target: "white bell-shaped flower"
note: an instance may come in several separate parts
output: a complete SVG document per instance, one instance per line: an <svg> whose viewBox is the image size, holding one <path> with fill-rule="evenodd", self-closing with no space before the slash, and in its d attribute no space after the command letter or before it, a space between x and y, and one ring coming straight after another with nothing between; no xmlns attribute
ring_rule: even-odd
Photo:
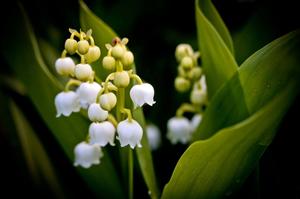
<svg viewBox="0 0 300 199"><path fill-rule="evenodd" d="M200 83L201 87L202 90L207 91L207 88L206 79L205 75L202 75L200 79Z"/></svg>
<svg viewBox="0 0 300 199"><path fill-rule="evenodd" d="M67 116L68 116L73 112L79 112L80 110L80 106L78 94L73 91L69 91L65 92L61 92L55 96L55 104L57 112L56 118L62 115Z"/></svg>
<svg viewBox="0 0 300 199"><path fill-rule="evenodd" d="M94 82L90 83L91 82L86 82L81 84L80 85L78 89L77 88L77 93L79 97L80 101L80 104L82 108L86 109L90 106L89 105L96 102L96 100L98 93L101 89L101 87L98 83Z"/></svg>
<svg viewBox="0 0 300 199"><path fill-rule="evenodd" d="M202 115L200 114L195 114L192 118L190 124L191 122L192 132L192 133L196 131L196 130L200 124L202 120Z"/></svg>
<svg viewBox="0 0 300 199"><path fill-rule="evenodd" d="M79 165L85 168L87 168L92 167L90 166L94 164L96 165L100 163L100 158L103 157L103 154L101 149L99 145L92 145L85 142L80 142L82 143L77 144L75 148L74 149L75 159L74 166L78 166Z"/></svg>
<svg viewBox="0 0 300 199"><path fill-rule="evenodd" d="M95 122L91 124L89 128L90 142L92 144L96 144L100 146L106 146L109 142L112 146L116 145L114 143L115 132L116 130L112 123L108 121L106 121L99 123Z"/></svg>
<svg viewBox="0 0 300 199"><path fill-rule="evenodd" d="M119 139L121 146L122 147L129 145L133 149L136 147L134 146L141 147L142 147L141 142L140 144L143 134L143 130L142 128L137 121L133 120L129 121L128 119L125 120L120 122L117 127L118 137L117 139Z"/></svg>
<svg viewBox="0 0 300 199"><path fill-rule="evenodd" d="M167 126L168 130L167 134L167 138L171 141L172 144L175 144L179 142L183 144L186 144L191 138L192 128L190 123L188 119L183 117L173 117L168 121Z"/></svg>
<svg viewBox="0 0 300 199"><path fill-rule="evenodd" d="M161 141L161 133L159 129L156 125L152 124L150 124L146 126L146 131L149 144L151 149L154 150L158 149L159 145L160 147Z"/></svg>
<svg viewBox="0 0 300 199"><path fill-rule="evenodd" d="M73 76L75 71L75 64L73 60L69 57L63 57L65 58L60 58L56 60L55 65L56 71L59 73L57 74L68 76L70 75Z"/></svg>
<svg viewBox="0 0 300 199"><path fill-rule="evenodd" d="M88 116L91 121L95 122L99 121L98 122L106 120L108 116L108 111L102 109L100 105L101 104L95 103L94 103L90 105L88 109Z"/></svg>
<svg viewBox="0 0 300 199"><path fill-rule="evenodd" d="M141 83L143 84L136 85L131 88L130 92L130 96L135 105L140 107L144 105L146 103L151 106L155 103L154 99L154 89L151 84L147 83Z"/></svg>

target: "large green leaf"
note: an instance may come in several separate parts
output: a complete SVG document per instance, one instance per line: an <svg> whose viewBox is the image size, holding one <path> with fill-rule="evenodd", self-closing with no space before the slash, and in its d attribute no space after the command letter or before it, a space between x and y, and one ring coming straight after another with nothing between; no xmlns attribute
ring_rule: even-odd
<svg viewBox="0 0 300 199"><path fill-rule="evenodd" d="M16 9L11 11L15 16L10 23L4 24L5 34L1 39L1 49L2 53L18 78L23 83L26 88L27 94L39 112L41 116L58 141L69 158L73 163L73 150L75 145L85 139L88 127L88 121L79 114L74 114L70 117L64 118L55 118L56 113L54 105L54 97L60 91L54 84L57 80L51 76L41 57L38 45L31 27L23 9ZM105 153L100 165L87 170L79 168L78 170L87 183L98 196L108 196L111 198L119 198L123 195L121 186L115 170L110 160L109 156Z"/></svg>
<svg viewBox="0 0 300 199"><path fill-rule="evenodd" d="M236 71L238 67L233 55L232 50L233 52L232 41L230 35L227 29L210 0L195 0L196 16L196 21L198 37L198 43L201 54L204 71L206 75L207 80L208 90L209 97L212 97L216 92L225 82L231 78Z"/></svg>
<svg viewBox="0 0 300 199"><path fill-rule="evenodd" d="M227 193L231 193L234 189L238 187L249 174L254 167L266 148L270 143L276 132L275 130L284 114L299 92L300 79L299 60L300 34L299 31L290 33L272 42L257 52L242 64L235 76L222 87L212 100L210 105L196 134L200 131L209 138L205 140L196 142L190 146L180 159L170 181L163 191L166 198L172 197L173 192L177 193L176 197L184 196L193 198L197 197L212 198L220 197ZM240 120L244 120L232 126L228 126ZM247 118L250 112L251 116ZM209 133L205 132L206 128ZM215 123L217 127L213 126Z"/></svg>
<svg viewBox="0 0 300 199"><path fill-rule="evenodd" d="M104 45L111 42L113 38L117 36L115 32L108 26L89 9L83 1L79 1L80 3L80 18L81 26L85 29L93 29L93 37L95 38L95 42L99 45L102 51L102 56L105 56L107 52L105 49ZM148 143L147 136L144 135L142 139L141 143L143 147L136 150L139 164L144 178L150 193L151 198L158 198L159 196L158 188L156 184L156 180L153 165L151 152ZM143 114L142 109L138 109L134 110L133 109L132 103L126 103L131 105L133 112L134 117L143 127L145 129L144 115ZM103 69L102 64L97 64L96 68L101 68L98 73L105 74L101 77L105 77L106 73ZM129 95L126 95L126 100L127 102L131 101ZM123 162L126 161L127 154L124 154L123 158ZM126 153L128 150L122 150L122 152ZM125 170L127 168L122 168Z"/></svg>
<svg viewBox="0 0 300 199"><path fill-rule="evenodd" d="M250 173L276 133L276 129L281 119L295 96L295 90L299 84L292 82L267 105L246 120L231 127L222 130L208 140L198 141L191 145L186 151L180 159L169 182L165 187L162 198L221 198L230 195L245 179Z"/></svg>

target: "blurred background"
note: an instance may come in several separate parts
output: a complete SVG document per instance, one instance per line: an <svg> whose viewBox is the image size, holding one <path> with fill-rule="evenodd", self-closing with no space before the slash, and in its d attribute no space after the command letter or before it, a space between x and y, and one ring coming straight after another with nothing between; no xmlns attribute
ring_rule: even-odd
<svg viewBox="0 0 300 199"><path fill-rule="evenodd" d="M172 83L177 73L177 64L173 54L178 43L189 43L197 50L196 29L194 15L194 0L177 1L167 0L97 0L84 0L91 10L108 24L122 37L128 37L130 41L128 45L135 55L135 61L138 72L143 79L153 85L156 90L155 97L156 103L154 107L144 109L146 118L157 125L161 129L163 141L161 148L153 152L154 162L159 185L161 189L168 180L178 159L187 147L182 145L172 146L165 137L167 120L174 115L177 108L182 101L188 101L188 96L176 93ZM0 170L0 178L3 184L0 189L2 195L9 194L11 198L20 194L25 197L38 198L55 198L59 197L74 198L81 196L88 198L94 197L80 177L75 169L65 156L59 145L49 130L30 100L22 92L22 85L16 83L12 86L8 86L14 75L8 64L0 55L0 154L1 159ZM300 12L296 1L291 0L281 1L255 0L230 0L226 1L214 0L215 5L229 29L233 37L237 61L240 65L251 54L276 38L298 28L300 24ZM234 194L232 198L257 198L272 198L276 197L287 198L300 198L299 163L299 143L298 136L300 129L297 123L299 119L300 108L298 98L284 119L275 139L260 161L259 184L253 188L252 182L257 180L250 176L238 193ZM79 5L77 1L69 0L54 0L50 1L26 0L20 1L28 15L38 39L40 47L57 49L51 52L59 52L63 49L64 41L69 35L68 27L79 29ZM17 1L10 1L7 6L2 5L2 23L10 23L10 19L14 18L9 9L17 5ZM140 174L136 174L137 186L140 191L135 197L145 197L146 188ZM36 150L37 155L30 154L30 146ZM27 129L28 134L22 134L20 129ZM37 165L32 159L39 157ZM47 63L54 68L54 63ZM60 54L53 53L57 58ZM17 117L21 114L23 118Z"/></svg>

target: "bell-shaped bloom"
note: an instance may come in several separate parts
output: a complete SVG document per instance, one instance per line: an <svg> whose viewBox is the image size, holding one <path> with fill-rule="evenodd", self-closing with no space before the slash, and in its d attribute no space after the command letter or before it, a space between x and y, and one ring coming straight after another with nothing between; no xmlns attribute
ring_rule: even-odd
<svg viewBox="0 0 300 199"><path fill-rule="evenodd" d="M192 128L190 123L188 119L183 117L173 117L168 121L167 126L168 130L167 134L167 138L171 141L172 144L175 144L179 142L183 144L186 144L191 138Z"/></svg>
<svg viewBox="0 0 300 199"><path fill-rule="evenodd" d="M133 118L130 122L127 118L126 120L120 122L117 127L118 137L117 139L119 139L121 146L122 147L129 145L133 149L136 147L134 146L141 147L142 147L141 142L140 144L143 134L143 130L142 128L137 121L133 120Z"/></svg>
<svg viewBox="0 0 300 199"><path fill-rule="evenodd" d="M95 103L94 103L90 105L88 109L88 116L90 120L94 122L98 122L106 120L108 116L108 111L102 109L100 105L101 104Z"/></svg>
<svg viewBox="0 0 300 199"><path fill-rule="evenodd" d="M202 115L200 114L195 114L191 120L190 125L191 123L192 133L195 131L196 131L196 130L200 124L202 120Z"/></svg>
<svg viewBox="0 0 300 199"><path fill-rule="evenodd" d="M156 125L152 124L150 124L146 126L146 131L149 144L151 149L154 150L158 149L159 145L160 147L161 141L161 133L159 129Z"/></svg>
<svg viewBox="0 0 300 199"><path fill-rule="evenodd" d="M91 145L85 142L80 142L82 143L77 144L74 150L75 158L74 166L78 166L79 165L85 168L87 168L92 167L90 166L94 164L96 165L100 163L100 158L103 157L103 154L101 149L99 145Z"/></svg>
<svg viewBox="0 0 300 199"><path fill-rule="evenodd" d="M72 76L74 75L75 65L74 61L69 57L63 57L65 58L60 58L56 60L55 65L56 70L58 74L67 76L71 75Z"/></svg>
<svg viewBox="0 0 300 199"><path fill-rule="evenodd" d="M80 106L78 94L72 91L69 91L65 92L61 92L55 96L55 104L57 112L56 118L62 115L67 116L68 116L73 112L79 112L80 110Z"/></svg>
<svg viewBox="0 0 300 199"><path fill-rule="evenodd" d="M96 102L96 99L98 94L101 89L101 87L98 83L94 82L90 83L89 82L85 82L85 83L80 84L79 88L77 89L77 93L79 97L80 101L80 104L82 108L86 109L90 106L89 105Z"/></svg>
<svg viewBox="0 0 300 199"><path fill-rule="evenodd" d="M144 105L146 103L151 106L155 103L154 99L154 89L151 84L147 83L141 83L143 84L136 85L131 88L130 92L130 96L135 105L140 107Z"/></svg>
<svg viewBox="0 0 300 199"><path fill-rule="evenodd" d="M115 132L116 130L112 123L108 121L104 121L99 123L95 122L90 125L89 130L90 140L90 144L96 144L100 146L106 146L109 142L112 146L116 145L114 144Z"/></svg>

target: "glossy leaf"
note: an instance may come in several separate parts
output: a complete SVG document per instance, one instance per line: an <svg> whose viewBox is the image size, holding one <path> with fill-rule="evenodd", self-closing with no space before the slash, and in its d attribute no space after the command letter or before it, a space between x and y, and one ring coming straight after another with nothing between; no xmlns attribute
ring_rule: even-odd
<svg viewBox="0 0 300 199"><path fill-rule="evenodd" d="M14 23L9 23L5 24L5 36L2 37L1 42L1 49L2 53L20 81L24 84L29 97L39 112L43 119L58 141L69 158L72 163L73 161L73 150L76 144L84 140L87 133L88 125L88 121L79 114L74 114L70 117L66 118L62 117L57 119L55 116L54 97L60 91L54 84L55 79L49 76L49 72L43 61L36 39L28 20L23 10L18 9L11 12L17 17L14 18ZM109 196L111 198L119 198L123 195L121 186L115 170L110 160L109 156L105 154L101 161L101 164L90 169L78 169L81 175L94 192L99 196Z"/></svg>
<svg viewBox="0 0 300 199"><path fill-rule="evenodd" d="M117 36L115 32L108 26L89 9L83 1L80 1L80 16L81 26L85 29L93 29L93 36L96 42L101 48L101 50L106 49L104 45L111 42L113 38ZM147 136L144 135L142 139L141 143L143 147L136 150L138 160L142 173L150 194L151 198L158 198L159 196L158 189L156 183L156 179L153 166L151 152L148 143ZM142 109L133 110L133 106L132 103L128 103L125 105L130 105L133 111L133 115L136 120L142 125L144 130L145 124L144 117ZM120 150L124 153L123 162L126 162L127 156L127 150ZM103 69L102 65L97 65L98 68L101 68L100 73L102 74L106 74ZM126 95L126 102L131 102L129 95ZM106 50L102 50L102 57L107 54ZM123 165L123 169L127 171L126 166Z"/></svg>
<svg viewBox="0 0 300 199"><path fill-rule="evenodd" d="M202 63L206 76L208 88L208 92L210 99L224 83L231 78L236 71L238 66L231 51L233 51L232 43L230 35L227 29L222 20L215 9L210 0L195 0L196 16L196 22L197 28L198 44L201 54Z"/></svg>
<svg viewBox="0 0 300 199"><path fill-rule="evenodd" d="M182 156L178 163L170 181L164 190L164 198L179 198L183 196L190 198L218 198L230 193L236 189L250 173L263 153L266 148L271 142L276 132L276 128L279 124L287 109L299 92L300 80L299 59L300 35L299 30L288 34L274 41L263 48L250 57L240 68L236 75L222 87L212 100L200 126L197 133L204 133L208 139L202 141L198 141L191 145ZM239 123L233 124L237 121L242 121ZM206 128L209 133L205 132ZM251 113L249 117L246 116Z"/></svg>

